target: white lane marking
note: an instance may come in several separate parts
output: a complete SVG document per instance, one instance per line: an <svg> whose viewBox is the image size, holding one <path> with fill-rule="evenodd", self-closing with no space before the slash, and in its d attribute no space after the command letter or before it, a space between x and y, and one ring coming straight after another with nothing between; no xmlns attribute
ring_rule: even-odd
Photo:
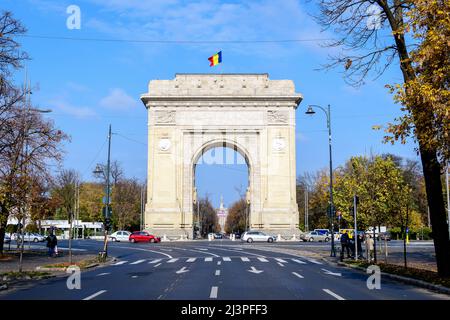
<svg viewBox="0 0 450 320"><path fill-rule="evenodd" d="M221 271L220 270L216 270L215 273L216 276L219 276Z"/></svg>
<svg viewBox="0 0 450 320"><path fill-rule="evenodd" d="M188 268L187 270L186 267L183 267L179 270L175 272L178 274L185 273L185 272L189 272Z"/></svg>
<svg viewBox="0 0 450 320"><path fill-rule="evenodd" d="M186 262L193 262L197 259L195 258L189 258L189 260L188 258Z"/></svg>
<svg viewBox="0 0 450 320"><path fill-rule="evenodd" d="M293 261L300 264L307 264L305 262L297 259L290 259Z"/></svg>
<svg viewBox="0 0 450 320"><path fill-rule="evenodd" d="M345 300L344 298L340 296L328 289L323 289L323 291L330 295L339 300Z"/></svg>
<svg viewBox="0 0 450 320"><path fill-rule="evenodd" d="M283 263L287 263L288 262L280 258L275 258L276 261Z"/></svg>
<svg viewBox="0 0 450 320"><path fill-rule="evenodd" d="M342 275L341 273L333 272L323 268L320 269L323 271L324 271L324 273L328 275L332 275L341 277Z"/></svg>
<svg viewBox="0 0 450 320"><path fill-rule="evenodd" d="M245 257L241 257L241 260L244 262L249 262L250 261L249 258Z"/></svg>
<svg viewBox="0 0 450 320"><path fill-rule="evenodd" d="M179 248L175 247L170 247L170 248L182 250L187 251L199 252L205 254L210 255L216 257L220 257L220 256L209 252L205 252L204 250L186 249Z"/></svg>
<svg viewBox="0 0 450 320"><path fill-rule="evenodd" d="M305 278L303 276L295 272L292 272L292 274L299 278Z"/></svg>
<svg viewBox="0 0 450 320"><path fill-rule="evenodd" d="M263 270L258 270L253 266L252 265L250 270L246 270L253 273L258 274L263 272Z"/></svg>
<svg viewBox="0 0 450 320"><path fill-rule="evenodd" d="M138 260L132 263L130 263L130 265L134 265L139 264L145 261L145 259L140 259L142 260Z"/></svg>
<svg viewBox="0 0 450 320"><path fill-rule="evenodd" d="M154 264L159 262L163 259L157 259L150 261L149 264Z"/></svg>
<svg viewBox="0 0 450 320"><path fill-rule="evenodd" d="M221 261L219 261L218 260L217 265L221 265Z"/></svg>
<svg viewBox="0 0 450 320"><path fill-rule="evenodd" d="M211 299L216 299L218 294L218 288L217 286L213 286L211 289L210 296Z"/></svg>
<svg viewBox="0 0 450 320"><path fill-rule="evenodd" d="M304 258L307 260L312 263L320 265L322 265L322 263L314 259L308 258Z"/></svg>
<svg viewBox="0 0 450 320"><path fill-rule="evenodd" d="M155 267L155 268L161 265L163 263L159 263L153 267Z"/></svg>
<svg viewBox="0 0 450 320"><path fill-rule="evenodd" d="M161 251L171 252L174 250L170 249L160 248Z"/></svg>
<svg viewBox="0 0 450 320"><path fill-rule="evenodd" d="M203 251L208 251L208 249L204 248L195 248L195 249Z"/></svg>
<svg viewBox="0 0 450 320"><path fill-rule="evenodd" d="M90 300L108 291L106 290L101 290L83 299L84 300Z"/></svg>
<svg viewBox="0 0 450 320"><path fill-rule="evenodd" d="M264 258L259 257L258 260L262 262L268 262L268 260Z"/></svg>
<svg viewBox="0 0 450 320"><path fill-rule="evenodd" d="M111 274L108 272L104 273L97 274L97 276L102 276Z"/></svg>
<svg viewBox="0 0 450 320"><path fill-rule="evenodd" d="M139 277L135 275L133 276L131 277L133 278L137 278Z"/></svg>
<svg viewBox="0 0 450 320"><path fill-rule="evenodd" d="M245 251L239 250L241 251L237 251L234 249L227 249L215 247L216 250L221 250L233 252L238 252L242 253L243 252L247 255L254 255L254 256L266 258L266 256L260 254L256 254Z"/></svg>
<svg viewBox="0 0 450 320"><path fill-rule="evenodd" d="M115 266L116 266L124 264L128 262L129 261L120 261L112 265Z"/></svg>
<svg viewBox="0 0 450 320"><path fill-rule="evenodd" d="M223 261L227 261L227 262L231 261L231 258L229 257L223 257Z"/></svg>
<svg viewBox="0 0 450 320"><path fill-rule="evenodd" d="M115 246L115 248L120 248L130 250L136 250L141 251L152 252L163 255L169 258L174 258L171 255L161 252L154 250L140 248L126 247Z"/></svg>
<svg viewBox="0 0 450 320"><path fill-rule="evenodd" d="M173 263L177 261L178 259L179 258L174 258L169 260L168 259L167 263Z"/></svg>
<svg viewBox="0 0 450 320"><path fill-rule="evenodd" d="M235 248L232 250L237 250L242 251L244 249L240 248Z"/></svg>
<svg viewBox="0 0 450 320"><path fill-rule="evenodd" d="M211 257L207 257L203 260L206 262L210 262L213 261L213 258Z"/></svg>
<svg viewBox="0 0 450 320"><path fill-rule="evenodd" d="M277 262L278 265L282 267L284 267L284 266L281 262Z"/></svg>

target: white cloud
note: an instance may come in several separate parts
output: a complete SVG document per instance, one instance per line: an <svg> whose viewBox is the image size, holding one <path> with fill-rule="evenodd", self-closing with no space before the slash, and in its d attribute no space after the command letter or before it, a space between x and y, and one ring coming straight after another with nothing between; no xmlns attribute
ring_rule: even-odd
<svg viewBox="0 0 450 320"><path fill-rule="evenodd" d="M110 109L119 110L125 110L139 106L137 100L128 95L123 89L118 88L114 88L110 90L109 95L101 99L99 103L102 107Z"/></svg>
<svg viewBox="0 0 450 320"><path fill-rule="evenodd" d="M49 107L55 111L56 114L59 110L60 111L65 114L72 116L79 119L92 118L97 116L97 114L92 108L81 106L82 107L76 106L75 106L65 101L57 100L53 100L48 102Z"/></svg>

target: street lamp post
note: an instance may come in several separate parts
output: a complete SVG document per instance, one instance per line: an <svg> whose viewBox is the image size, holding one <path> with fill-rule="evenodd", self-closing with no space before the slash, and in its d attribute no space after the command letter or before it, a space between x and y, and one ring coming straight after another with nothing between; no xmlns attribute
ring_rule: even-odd
<svg viewBox="0 0 450 320"><path fill-rule="evenodd" d="M329 140L329 159L330 181L330 213L331 235L331 251L330 256L335 258L336 254L334 239L334 215L333 192L333 180L332 157L332 151L331 128L331 115L330 104L326 109L318 105L309 105L307 111L304 113L311 115L315 114L314 108L318 108L322 110L326 114L327 120L328 135L329 137L328 142Z"/></svg>
<svg viewBox="0 0 450 320"><path fill-rule="evenodd" d="M104 244L103 251L99 253L100 259L106 259L107 255L108 236L108 232L110 225L111 220L109 206L110 208L110 160L111 138L111 125L109 125L108 144L108 152L106 172L106 201L104 209L105 209L104 214L105 218L104 229ZM103 169L101 169L98 165L94 172L95 173L104 173Z"/></svg>

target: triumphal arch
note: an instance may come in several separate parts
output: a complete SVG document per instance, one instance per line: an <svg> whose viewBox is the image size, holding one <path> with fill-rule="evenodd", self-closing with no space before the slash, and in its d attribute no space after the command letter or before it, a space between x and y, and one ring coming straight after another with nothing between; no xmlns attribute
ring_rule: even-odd
<svg viewBox="0 0 450 320"><path fill-rule="evenodd" d="M228 147L240 153L248 164L249 186L247 192L247 201L249 205L249 223L252 229L258 229L287 236L298 233L299 216L296 200L296 160L295 111L302 99L302 94L296 93L293 80L270 80L268 74L177 74L173 80L151 80L147 92L140 97L148 111L148 187L144 223L147 230L162 236L192 238L196 199L195 176L195 167L202 154L212 148L220 146Z"/></svg>

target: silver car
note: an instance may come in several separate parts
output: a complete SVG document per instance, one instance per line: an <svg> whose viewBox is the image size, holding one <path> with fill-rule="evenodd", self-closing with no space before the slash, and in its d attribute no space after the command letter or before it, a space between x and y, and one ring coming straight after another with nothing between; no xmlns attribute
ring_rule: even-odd
<svg viewBox="0 0 450 320"><path fill-rule="evenodd" d="M325 234L321 234L318 232L314 231L303 234L301 237L302 240L306 242L307 241L311 242L318 241L323 241L327 242L330 240L330 236Z"/></svg>
<svg viewBox="0 0 450 320"><path fill-rule="evenodd" d="M109 236L109 239L114 242L116 241L118 242L122 241L127 242L129 241L129 237L131 234L131 232L127 231L117 231L113 233Z"/></svg>
<svg viewBox="0 0 450 320"><path fill-rule="evenodd" d="M264 242L268 242L270 243L275 241L277 237L270 235L268 235L263 232L259 231L248 231L243 234L241 238L241 241L245 241L249 243L251 243L255 241Z"/></svg>
<svg viewBox="0 0 450 320"><path fill-rule="evenodd" d="M28 232L24 233L24 241L27 242L42 242L47 238L37 233L33 233ZM19 240L21 239L21 235L19 234L17 234L17 240Z"/></svg>

